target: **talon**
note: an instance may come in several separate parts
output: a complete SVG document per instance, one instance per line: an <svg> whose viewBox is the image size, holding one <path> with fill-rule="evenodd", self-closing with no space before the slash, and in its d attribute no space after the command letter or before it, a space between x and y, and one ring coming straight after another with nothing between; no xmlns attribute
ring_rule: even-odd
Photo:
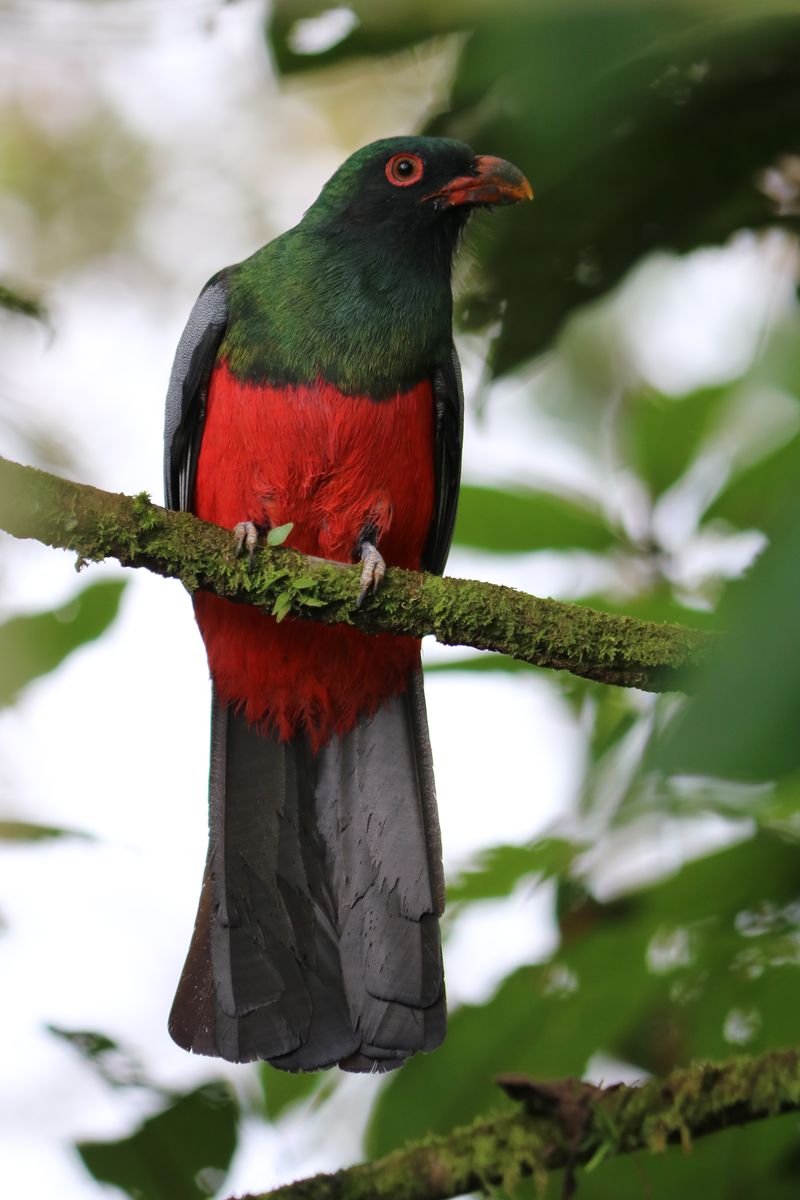
<svg viewBox="0 0 800 1200"><path fill-rule="evenodd" d="M370 590L374 594L377 590L385 574L386 568L385 562L375 545L368 541L361 543L361 560L363 565L361 575L361 588L357 602L357 607L361 607Z"/></svg>
<svg viewBox="0 0 800 1200"><path fill-rule="evenodd" d="M240 557L244 549L247 549L248 558L251 563L258 541L258 531L256 526L252 521L238 522L232 530L235 548L235 556Z"/></svg>

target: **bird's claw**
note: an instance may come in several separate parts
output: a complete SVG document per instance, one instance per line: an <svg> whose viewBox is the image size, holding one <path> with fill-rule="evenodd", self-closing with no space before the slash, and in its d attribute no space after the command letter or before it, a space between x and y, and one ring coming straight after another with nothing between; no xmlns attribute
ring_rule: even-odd
<svg viewBox="0 0 800 1200"><path fill-rule="evenodd" d="M385 574L386 564L381 554L372 542L364 541L361 546L361 553L362 569L360 582L361 587L357 602L357 607L361 607L370 591L374 594L377 590Z"/></svg>
<svg viewBox="0 0 800 1200"><path fill-rule="evenodd" d="M232 531L234 539L235 555L238 559L246 548L250 563L252 563L253 555L258 543L258 531L256 525L250 521L236 523Z"/></svg>

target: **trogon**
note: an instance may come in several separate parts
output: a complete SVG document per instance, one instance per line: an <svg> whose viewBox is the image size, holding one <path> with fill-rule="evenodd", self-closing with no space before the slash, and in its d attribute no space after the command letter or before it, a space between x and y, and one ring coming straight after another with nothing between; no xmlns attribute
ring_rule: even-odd
<svg viewBox="0 0 800 1200"><path fill-rule="evenodd" d="M209 848L196 923L168 1025L174 1041L189 1050L238 1062L261 1059L289 1072L338 1066L351 1071L385 1071L444 1040L446 1015L439 923L444 901L441 848L417 639L287 618L281 622L257 608L197 592L193 606L206 647L212 684ZM451 268L454 252L469 215L476 209L530 198L530 184L513 165L443 137L401 137L377 141L347 158L296 227L210 280L195 304L177 349L167 397L165 441L166 502L234 532L237 548L251 552L263 530L292 523L288 544L301 553L362 566L361 598L377 587L386 565L442 573L452 537L459 485L463 406L459 366L452 340Z"/></svg>

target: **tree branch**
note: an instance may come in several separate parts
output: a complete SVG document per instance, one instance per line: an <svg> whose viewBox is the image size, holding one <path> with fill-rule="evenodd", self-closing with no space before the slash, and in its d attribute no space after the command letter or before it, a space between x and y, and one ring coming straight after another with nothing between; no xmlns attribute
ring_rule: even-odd
<svg viewBox="0 0 800 1200"><path fill-rule="evenodd" d="M445 1136L430 1138L367 1164L361 1164L327 1175L318 1175L262 1194L245 1196L242 1200L441 1200L499 1186L511 1194L522 1176L533 1175L543 1180L549 1172L565 1166L570 1174L577 1164L598 1163L608 1157L644 1149L658 1152L679 1141L688 1150L694 1138L728 1127L800 1109L800 1052L793 1049L770 1052L756 1058L741 1057L721 1064L700 1063L638 1086L598 1088L570 1079L543 1086L518 1078L498 1081L514 1099L522 1100L522 1109L457 1129ZM563 1195L572 1195L572 1180L568 1178Z"/></svg>
<svg viewBox="0 0 800 1200"><path fill-rule="evenodd" d="M678 625L652 623L533 596L502 586L390 568L377 598L356 610L359 569L307 558L285 547L259 549L251 563L234 557L230 534L187 513L172 512L152 504L145 493L134 497L109 493L0 458L0 527L13 535L76 551L79 565L112 557L127 567L144 567L155 573L180 579L190 592L205 588L223 597L264 607L270 611L330 623L349 623L369 633L384 632L417 636L433 634L440 643L501 652L517 660L608 683L658 692L682 687L682 673L708 659L714 636Z"/></svg>

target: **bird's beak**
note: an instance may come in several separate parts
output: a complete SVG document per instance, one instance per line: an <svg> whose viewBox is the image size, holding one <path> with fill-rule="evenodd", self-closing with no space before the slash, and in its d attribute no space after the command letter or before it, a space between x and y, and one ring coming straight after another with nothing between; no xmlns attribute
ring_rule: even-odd
<svg viewBox="0 0 800 1200"><path fill-rule="evenodd" d="M498 157L483 155L474 157L472 173L453 179L436 191L428 194L424 199L434 201L437 207L446 208L462 205L506 205L533 198L533 189L524 175L511 163Z"/></svg>

